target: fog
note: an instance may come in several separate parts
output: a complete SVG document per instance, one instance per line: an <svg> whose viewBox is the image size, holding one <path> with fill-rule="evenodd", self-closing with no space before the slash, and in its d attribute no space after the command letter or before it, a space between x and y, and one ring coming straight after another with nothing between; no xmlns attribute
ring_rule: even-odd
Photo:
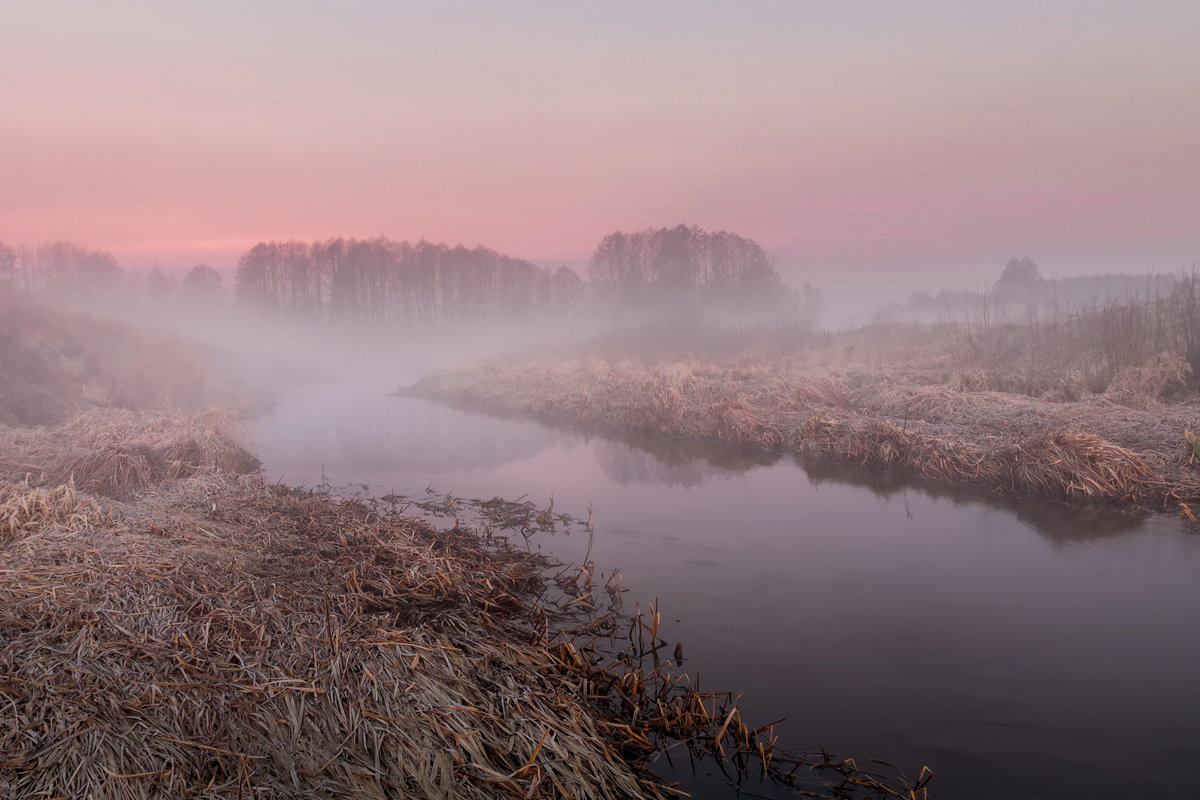
<svg viewBox="0 0 1200 800"><path fill-rule="evenodd" d="M51 1L6 9L0 37L5 113L0 122L0 602L0 624L0 698L23 722L0 733L21 754L0 760L0 795L70 796L83 783L98 797L159 797L186 781L192 793L289 791L343 769L357 792L472 796L557 797L581 736L549 727L518 743L508 715L554 672L579 690L556 699L600 746L697 798L846 796L829 782L879 768L880 796L1006 798L1181 796L1200 783L1200 437L1200 3L827 3L444 3L87 4ZM425 703L414 712L475 714L435 724L452 738L403 767L405 785L382 785L381 746L364 732L427 724L355 696L327 753L295 722L287 758L312 744L316 769L299 769L225 738L158 730L148 764L109 732L153 708L192 709L206 675L182 632L128 626L197 620L200 600L115 612L58 572L99 559L88 580L119 580L126 563L96 542L166 552L149 570L202 556L221 530L264 532L251 491L280 519L310 502L332 521L327 531L298 517L275 531L314 575L354 554L340 528L399 509L434 525L424 555L371 557L380 587L425 569L436 592L393 617L367 618L357 558L341 586L327 585L285 681L253 683L254 709L324 707L342 688L293 686L296 670L342 670L366 644L336 635L334 617L398 628L412 646L367 693L381 698L427 658L488 702ZM64 689L97 655L13 661L8 640L54 658L95 644L114 613L105 650L137 663L171 651L144 701ZM452 591L434 560L449 549L546 557L531 597L486 576L487 595ZM545 630L529 681L462 679L479 643L502 628L523 646ZM641 703L667 669L706 690L730 690L738 714L663 726L675 690ZM609 659L621 642L588 651L602 625L631 632L654 620L638 669L611 685L563 654ZM247 660L238 609L265 608L274 577L261 569L222 597L236 658ZM393 518L368 531L383 551L419 528ZM508 742L495 762L477 759L470 741L486 729ZM432 619L446 610L498 615L464 630ZM504 524L478 510L495 496L522 510ZM36 784L64 752L77 756L70 775ZM202 751L197 776L166 742ZM64 722L41 713L59 700L75 716Z"/></svg>
<svg viewBox="0 0 1200 800"><path fill-rule="evenodd" d="M562 265L553 270L485 248L389 240L263 241L243 253L235 270L219 271L203 263L181 271L125 269L110 253L63 241L23 248L0 244L0 279L16 303L29 301L154 329L218 349L209 353L223 372L245 383L250 395L269 395L278 381L377 376L399 385L430 371L489 356L578 347L595 338L614 343L623 355L656 355L658 334L672 334L685 356L687 336L711 328L710 340L771 328L799 340L819 327L823 305L818 287L784 285L768 254L755 242L733 234L680 226L606 236L583 276Z"/></svg>
<svg viewBox="0 0 1200 800"><path fill-rule="evenodd" d="M1080 501L1082 462L1064 473L1061 494L1044 497L938 471L947 463L980 464L999 451L1014 465L1047 446L1045 476L1065 459L1075 418L1111 408L1120 434L1132 413L1175 424L1169 404L1194 392L1189 365L1200 306L1194 272L1047 277L1031 256L1011 256L979 290L921 289L869 310L861 324L838 323L818 285L788 286L767 248L736 233L680 225L607 234L584 270L545 267L492 250L381 238L268 241L247 248L235 269L129 270L103 251L69 243L3 248L0 415L10 425L54 425L90 408L195 413L213 405L234 410L269 482L348 497L387 499L444 527L487 526L453 499L506 497L588 520L587 534L510 534L514 545L574 563L588 557L602 576L621 570L631 603L663 609L666 637L682 647L681 669L742 692L741 713L764 724L785 715L778 733L790 746L886 760L912 776L931 763L946 795L1048 797L1081 788L1091 797L1124 796L1147 772L1108 758L1114 748L1134 754L1164 791L1194 777L1200 700L1187 665L1200 653L1193 629L1200 547L1178 518ZM718 770L661 762L653 768L699 797L733 797ZM1024 767L1019 781L1009 765L1036 763L1048 751L1080 765L1068 785L1055 767ZM751 783L757 795L792 797L783 785ZM1136 703L1121 693L1131 683L1149 687ZM444 498L440 513L419 510L429 498ZM1123 733L1100 737L1110 719Z"/></svg>

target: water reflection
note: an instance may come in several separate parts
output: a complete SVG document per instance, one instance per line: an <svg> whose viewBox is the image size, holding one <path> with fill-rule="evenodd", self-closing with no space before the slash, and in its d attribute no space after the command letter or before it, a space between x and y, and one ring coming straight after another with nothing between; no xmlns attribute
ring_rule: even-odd
<svg viewBox="0 0 1200 800"><path fill-rule="evenodd" d="M644 440L637 444L626 441L598 440L591 444L592 453L606 476L618 485L644 484L658 486L695 488L715 480L729 480L758 467L773 465L781 459L779 455L756 450L730 447L714 447L692 442L664 440Z"/></svg>
<svg viewBox="0 0 1200 800"><path fill-rule="evenodd" d="M1130 512L1119 512L1101 507L1086 507L1038 502L1026 502L1014 505L1018 521L1034 529L1056 544L1064 545L1076 542L1093 542L1098 540L1119 537L1146 531L1145 523L1150 515Z"/></svg>
<svg viewBox="0 0 1200 800"><path fill-rule="evenodd" d="M1047 500L1006 496L973 487L959 486L917 477L892 469L835 461L814 455L790 457L804 472L810 486L817 488L827 483L864 488L883 500L901 499L911 491L958 506L983 505L1015 513L1017 520L1058 545L1094 541L1131 534L1143 529L1149 515L1101 506L1070 505ZM654 486L696 488L712 481L731 480L751 470L780 462L781 455L754 449L675 440L647 438L638 442L601 440L591 443L591 451L606 476L620 486L643 484ZM906 506L906 512L911 518L912 510Z"/></svg>
<svg viewBox="0 0 1200 800"><path fill-rule="evenodd" d="M465 472L497 471L556 449L584 448L608 480L619 486L698 488L715 481L729 481L756 469L780 463L781 455L752 448L660 438L585 440L575 434L524 421L467 413L416 398L385 395L375 387L348 388L345 384L310 385L283 397L273 413L261 420L253 433L258 448L288 470L276 476L292 482L314 483L329 475L345 484L362 482L399 484L417 474L429 478ZM956 505L980 504L1014 513L1017 519L1058 545L1124 536L1140 530L1146 515L1002 496L975 488L953 486L891 470L809 456L791 457L814 489L830 483L861 488L886 501L915 492Z"/></svg>
<svg viewBox="0 0 1200 800"><path fill-rule="evenodd" d="M803 469L813 488L828 483L861 487L884 499L898 498L909 492L915 491L932 498L945 500L954 505L984 505L1013 513L1018 521L1060 546L1078 542L1089 542L1131 534L1144 529L1144 523L1151 517L1148 513L1119 510L1110 507L1060 503L1055 501L1001 495L974 487L964 487L908 475L891 469L834 461L818 457L800 456L795 459Z"/></svg>
<svg viewBox="0 0 1200 800"><path fill-rule="evenodd" d="M282 398L273 413L252 426L252 434L259 449L276 455L275 462L287 465L311 478L312 465L319 465L329 474L351 482L367 472L372 476L421 472L437 475L455 471L495 469L558 445L567 437L562 433L531 423L513 422L501 425L484 416L463 414L414 398L382 398L376 392L357 397L336 386L315 386Z"/></svg>
<svg viewBox="0 0 1200 800"><path fill-rule="evenodd" d="M471 415L408 398L385 397L389 388L341 385L283 396L275 414L261 421L256 443L271 479L317 480L324 465L336 485L361 482L414 495L429 484L462 497L521 496L576 514L596 508L595 537L556 536L530 542L569 562L589 551L601 570L623 567L629 604L657 602L670 642L684 642L686 670L700 674L703 686L745 691L739 707L745 718L763 723L785 715L783 742L892 761L914 776L924 763L936 768L935 796L984 798L1085 796L1099 798L1164 794L1200 782L1200 684L1191 665L1200 659L1200 537L1182 535L1180 521L1031 502L919 480L889 470L658 440L632 443L591 440L521 421ZM723 785L720 777L680 787L698 796Z"/></svg>

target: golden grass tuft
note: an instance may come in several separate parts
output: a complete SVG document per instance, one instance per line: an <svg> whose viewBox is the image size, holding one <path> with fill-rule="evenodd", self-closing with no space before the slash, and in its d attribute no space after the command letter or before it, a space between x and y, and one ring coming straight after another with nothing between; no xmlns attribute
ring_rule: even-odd
<svg viewBox="0 0 1200 800"><path fill-rule="evenodd" d="M162 442L158 453L168 467L168 476L172 478L185 477L207 468L233 473L250 473L258 469L260 462L251 452L242 445L236 433L236 421L230 413L219 410L209 410L190 419L184 428Z"/></svg>
<svg viewBox="0 0 1200 800"><path fill-rule="evenodd" d="M765 424L763 418L751 403L743 399L739 399L729 402L714 403L710 408L710 412L717 424L717 437L722 440L740 443L755 443L764 447L773 448L780 446L784 440L783 435L771 425Z"/></svg>
<svg viewBox="0 0 1200 800"><path fill-rule="evenodd" d="M1185 392L1192 377L1191 367L1179 353L1163 353L1144 364L1126 367L1116 372L1104 393L1105 397L1116 403L1132 407L1155 407L1162 401Z"/></svg>
<svg viewBox="0 0 1200 800"><path fill-rule="evenodd" d="M58 429L56 438L66 442L66 448L47 469L48 479L61 484L72 480L80 489L122 500L162 480L187 477L206 470L246 473L257 469L259 461L239 442L232 417L222 412L209 411L183 420L170 415L91 411L73 419Z"/></svg>
<svg viewBox="0 0 1200 800"><path fill-rule="evenodd" d="M1150 492L1149 487L1156 482L1156 474L1141 457L1094 434L1058 432L1001 451L989 459L990 470L1013 488L1073 500L1089 500L1112 499L1136 502L1144 500Z"/></svg>
<svg viewBox="0 0 1200 800"><path fill-rule="evenodd" d="M93 449L71 448L51 469L49 475L56 482L73 482L86 491L114 498L124 498L151 485L162 470L151 448L143 445L133 445L121 446L113 445Z"/></svg>
<svg viewBox="0 0 1200 800"><path fill-rule="evenodd" d="M818 405L845 409L851 407L847 388L844 382L833 378L818 378L813 380L794 384L791 388L796 401L805 406Z"/></svg>
<svg viewBox="0 0 1200 800"><path fill-rule="evenodd" d="M36 488L25 485L0 485L0 543L12 542L25 533L38 530L50 525L59 525L71 528L84 528L106 523L110 518L110 513L92 498L78 493L72 483L50 488Z"/></svg>
<svg viewBox="0 0 1200 800"><path fill-rule="evenodd" d="M896 426L887 420L868 425L857 437L863 449L861 460L886 466L903 468L928 476L949 480L962 479L967 468L962 457L962 451L951 442Z"/></svg>

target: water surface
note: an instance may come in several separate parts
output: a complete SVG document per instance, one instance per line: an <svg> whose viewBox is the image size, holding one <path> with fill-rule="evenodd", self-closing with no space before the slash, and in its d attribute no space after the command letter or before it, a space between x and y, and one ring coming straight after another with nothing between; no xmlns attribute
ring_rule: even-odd
<svg viewBox="0 0 1200 800"><path fill-rule="evenodd" d="M366 484L372 493L422 494L428 487L462 497L523 496L578 516L594 510L593 555L600 569L623 568L628 604L658 600L667 641L684 643L685 669L709 689L736 689L748 724L788 718L777 730L786 745L894 762L914 777L925 763L937 772L930 792L940 798L1095 798L1190 794L1200 783L1200 538L1171 517L1141 518L955 491L861 468L659 443L646 448L549 429L532 422L468 414L422 400L387 396L391 385L347 381L293 388L252 432L269 478L293 484ZM558 536L534 540L566 560L580 558L583 540ZM720 781L691 777L673 772L695 796L720 796Z"/></svg>

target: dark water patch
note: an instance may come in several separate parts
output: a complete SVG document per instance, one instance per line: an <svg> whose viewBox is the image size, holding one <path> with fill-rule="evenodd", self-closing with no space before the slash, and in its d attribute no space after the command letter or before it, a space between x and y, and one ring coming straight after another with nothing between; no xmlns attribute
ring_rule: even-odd
<svg viewBox="0 0 1200 800"><path fill-rule="evenodd" d="M1144 511L1115 508L1110 505L1094 505L1074 504L1040 498L996 494L976 487L961 486L917 476L891 468L850 463L812 455L802 455L793 457L815 488L826 482L860 487L885 500L898 498L902 506L904 494L914 491L958 505L981 505L1013 512L1019 521L1054 541L1064 544L1076 541L1091 541L1134 533L1143 528L1153 515ZM905 515L911 515L911 508L905 505Z"/></svg>

